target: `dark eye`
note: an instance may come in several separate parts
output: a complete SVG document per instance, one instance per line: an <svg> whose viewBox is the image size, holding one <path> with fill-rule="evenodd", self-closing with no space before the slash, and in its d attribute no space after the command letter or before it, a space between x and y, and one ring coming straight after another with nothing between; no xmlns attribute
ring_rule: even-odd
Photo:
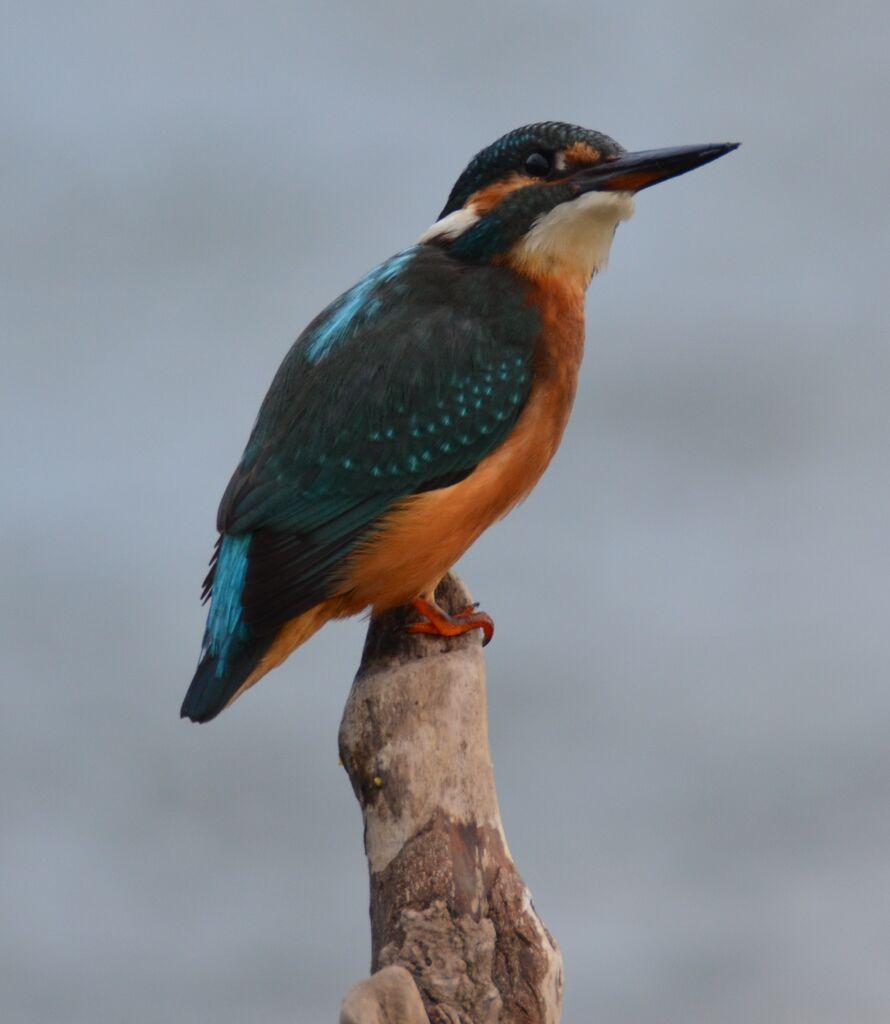
<svg viewBox="0 0 890 1024"><path fill-rule="evenodd" d="M549 155L541 152L533 152L526 158L524 166L526 172L531 175L537 177L544 177L548 175L551 169L551 159Z"/></svg>

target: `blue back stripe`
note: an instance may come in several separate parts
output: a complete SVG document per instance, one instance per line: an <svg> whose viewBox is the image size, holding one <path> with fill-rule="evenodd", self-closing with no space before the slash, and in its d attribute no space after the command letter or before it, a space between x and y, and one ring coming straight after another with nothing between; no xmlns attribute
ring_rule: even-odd
<svg viewBox="0 0 890 1024"><path fill-rule="evenodd" d="M373 270L329 307L328 315L315 332L306 340L305 355L312 362L317 362L324 358L330 349L347 338L356 329L365 323L379 307L379 302L373 298L373 293L379 286L388 282L399 275L414 256L415 249L411 248L391 258Z"/></svg>

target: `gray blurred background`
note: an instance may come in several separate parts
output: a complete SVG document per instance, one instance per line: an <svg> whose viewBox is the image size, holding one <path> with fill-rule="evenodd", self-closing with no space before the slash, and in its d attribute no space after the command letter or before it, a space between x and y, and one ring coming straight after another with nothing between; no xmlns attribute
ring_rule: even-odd
<svg viewBox="0 0 890 1024"><path fill-rule="evenodd" d="M509 844L566 956L566 1022L885 1024L890 1018L890 543L888 269L890 13L880 2L511 3L255 3L4 4L0 49L2 574L0 764L0 1019L4 1022L332 1022L345 990L368 971L367 889L359 813L336 753L337 724L363 639L362 622L331 626L211 726L181 724L177 711L196 661L205 615L198 602L220 497L275 368L295 335L326 302L429 225L469 156L508 129L536 119L565 119L610 132L631 149L740 138L744 147L723 161L645 193L616 238L610 270L590 288L587 357L573 421L558 459L530 501L471 550L459 569L499 626L488 658L493 752Z"/></svg>

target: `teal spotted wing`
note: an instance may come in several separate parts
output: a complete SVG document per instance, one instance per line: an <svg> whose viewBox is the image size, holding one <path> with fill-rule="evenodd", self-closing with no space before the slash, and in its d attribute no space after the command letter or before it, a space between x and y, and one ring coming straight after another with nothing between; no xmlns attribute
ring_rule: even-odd
<svg viewBox="0 0 890 1024"><path fill-rule="evenodd" d="M251 534L241 601L244 622L253 633L268 633L327 596L338 565L388 508L409 495L452 484L467 476L511 432L530 391L532 358L538 327L536 314L524 301L520 286L507 270L475 267L470 274L439 250L425 245L392 258L330 306L306 329L287 355L262 406L248 446L220 505L218 527L223 534Z"/></svg>
<svg viewBox="0 0 890 1024"><path fill-rule="evenodd" d="M215 715L233 696L283 624L334 593L342 563L391 506L409 496L459 482L508 437L531 391L532 356L539 327L536 312L525 303L521 286L507 269L459 264L433 246L420 246L392 258L329 306L303 332L285 358L262 405L246 449L222 499L218 516L219 539L204 593L212 597L201 660L181 713L201 722Z"/></svg>

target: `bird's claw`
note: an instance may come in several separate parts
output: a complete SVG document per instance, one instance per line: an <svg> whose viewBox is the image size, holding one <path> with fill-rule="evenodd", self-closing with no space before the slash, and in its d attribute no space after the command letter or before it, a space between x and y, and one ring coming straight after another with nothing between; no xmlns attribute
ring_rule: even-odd
<svg viewBox="0 0 890 1024"><path fill-rule="evenodd" d="M451 615L432 603L418 597L411 603L423 621L408 624L404 629L411 634L423 634L443 636L455 636L462 635L475 629L481 629L483 633L483 647L490 642L494 634L494 622L487 613L478 611L478 602L469 605L458 613Z"/></svg>

